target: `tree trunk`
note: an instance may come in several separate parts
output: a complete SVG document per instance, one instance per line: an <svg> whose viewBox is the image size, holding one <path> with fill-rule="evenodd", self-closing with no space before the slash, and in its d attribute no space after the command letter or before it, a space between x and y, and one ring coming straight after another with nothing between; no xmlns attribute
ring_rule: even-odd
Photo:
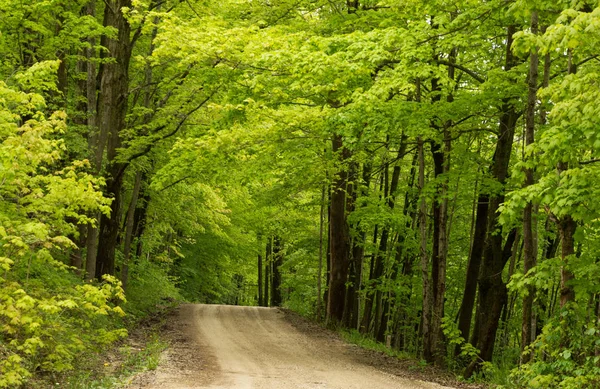
<svg viewBox="0 0 600 389"><path fill-rule="evenodd" d="M346 283L348 279L349 263L349 249L350 245L349 232L346 214L346 192L348 180L348 173L345 167L341 166L337 175L334 180L331 197L330 216L330 248L331 252L327 312L327 323L336 325L342 322L345 307L346 295ZM334 154L340 153L339 159L342 164L349 159L350 155L349 151L343 146L343 141L341 135L334 135L332 142L332 147Z"/></svg>
<svg viewBox="0 0 600 389"><path fill-rule="evenodd" d="M561 252L561 256L563 264L561 268L560 297L560 307L563 308L570 302L575 301L575 292L570 283L574 278L573 273L568 268L569 257L575 254L575 247L574 236L577 226L577 224L570 215L565 216L559 221L558 226L560 234L562 247Z"/></svg>
<svg viewBox="0 0 600 389"><path fill-rule="evenodd" d="M121 133L125 126L125 118L128 107L129 66L131 54L130 26L122 12L122 7L131 7L131 0L115 0L106 2L104 17L104 26L114 28L118 31L116 39L103 36L101 45L106 48L112 60L103 62L100 72L101 76L98 104L98 124L101 134L108 133L107 146L107 156L108 164L106 182L106 194L113 199L110 217L105 215L101 216L98 254L96 266L96 277L100 279L103 274L113 275L115 271L115 253L119 231L122 196L121 192L125 166L116 159L118 150L121 146Z"/></svg>
<svg viewBox="0 0 600 389"><path fill-rule="evenodd" d="M283 262L283 256L280 237L274 235L272 246L272 277L271 300L271 305L276 307L281 306L282 301L281 286L281 278L280 267Z"/></svg>
<svg viewBox="0 0 600 389"><path fill-rule="evenodd" d="M492 360L497 330L503 308L507 301L507 294L506 285L502 278L502 272L510 256L510 250L505 254L498 211L499 207L504 201L504 193L490 195L489 204L486 242L478 285L479 289L479 301L477 310L476 329L473 333L471 342L480 350L480 360L469 365L465 372L465 377L470 377L476 369L481 368L481 362ZM517 120L519 116L511 102L507 99L503 104L499 127L498 138L493 160L491 175L500 185L504 186L508 175L508 171ZM505 71L510 70L514 65L514 58L512 52L513 35L515 31L515 26L509 26L507 30L507 37ZM512 234L511 247L515 234Z"/></svg>
<svg viewBox="0 0 600 389"><path fill-rule="evenodd" d="M93 155L91 157L93 164L94 171L99 174L102 166L105 138L101 137L98 131L97 124L97 69L95 60L96 54L96 39L92 37L87 39L89 46L86 50L87 69L86 84L87 124L89 133L88 136L88 146ZM86 268L85 279L89 281L95 277L97 252L98 252L98 231L100 220L100 214L95 215L96 225L88 225L86 244ZM86 14L96 18L96 0L90 0L87 5Z"/></svg>
<svg viewBox="0 0 600 389"><path fill-rule="evenodd" d="M419 136L418 141L419 169L418 182L420 202L419 211L420 250L421 275L423 288L422 291L422 300L421 331L423 338L423 358L427 360L432 360L431 349L431 331L432 297L431 288L429 280L429 256L427 252L427 213L425 196L423 192L425 184L425 162L423 141Z"/></svg>
<svg viewBox="0 0 600 389"><path fill-rule="evenodd" d="M537 96L538 68L539 62L537 50L535 47L530 54L530 65L528 79L528 97L526 111L525 144L526 148L534 143L535 125L535 115ZM530 359L530 354L524 352L535 337L535 329L533 309L533 305L535 294L535 288L532 284L527 287L526 295L523 299L522 327L521 336L521 363L527 363ZM525 207L523 216L524 274L529 277L533 275L528 273L536 266L537 252L535 245L536 238L534 234L536 230L533 223L533 205L530 201ZM538 11L533 11L531 17L531 33L537 36L538 30ZM524 186L527 187L534 184L534 173L532 168L527 168L525 171L526 180ZM525 161L530 159L527 151L525 151Z"/></svg>
<svg viewBox="0 0 600 389"><path fill-rule="evenodd" d="M396 195L398 188L401 171L401 165L402 159L406 153L407 144L406 141L407 137L402 135L397 155L397 162L393 169L391 181L389 188L389 192L387 195L387 203L390 213L395 209ZM379 313L376 319L379 325L375 327L375 338L380 342L384 342L388 319L389 309L389 305L384 300L384 294L380 287L377 291L377 300L378 309L375 311ZM379 256L381 256L383 265L383 256L387 256L387 245L389 237L389 227L385 227L382 233L381 242L380 247ZM383 270L382 268L382 274L378 277L384 277Z"/></svg>
<svg viewBox="0 0 600 389"><path fill-rule="evenodd" d="M430 359L425 359L429 362L435 362L436 365L441 366L445 364L445 347L443 339L442 324L442 320L444 316L444 303L446 272L447 250L448 246L447 239L448 205L447 194L448 186L446 177L444 177L442 183L438 184L436 199L434 203L434 238L432 261L432 289L433 293L432 297L433 303L432 307L431 328L430 334L431 338L430 344L431 350L426 353ZM434 170L436 178L443 174L448 174L449 168L450 136L445 128L444 131L444 149L442 150L439 144L433 142L431 147L433 155L434 165Z"/></svg>
<svg viewBox="0 0 600 389"><path fill-rule="evenodd" d="M356 236L351 239L350 249L349 267L345 306L342 323L345 327L350 328L354 313L354 302L358 294L358 290L360 282L361 272L357 262L362 262L360 255L360 251L357 251L357 241ZM349 165L349 174L346 195L346 213L351 214L355 209L360 184L357 179L358 169L358 164L352 161ZM354 230L358 229L358 225L349 226L350 229ZM353 256L356 252L357 256Z"/></svg>
<svg viewBox="0 0 600 389"><path fill-rule="evenodd" d="M271 271L272 263L272 251L271 238L268 236L267 240L265 252L265 266L264 289L264 306L269 307L270 303Z"/></svg>
<svg viewBox="0 0 600 389"><path fill-rule="evenodd" d="M324 216L326 204L325 205L326 186L322 186L321 197L320 209L319 222L319 256L318 261L317 284L317 303L316 310L317 320L320 322L322 319L323 299L322 296L322 273L323 259L324 237Z"/></svg>
<svg viewBox="0 0 600 389"><path fill-rule="evenodd" d="M131 255L131 247L133 238L134 226L134 216L140 191L142 176L141 170L136 173L136 174L130 202L126 218L126 226L124 246L124 252L123 267L121 271L121 280L124 291L126 290L129 272L129 262Z"/></svg>
<svg viewBox="0 0 600 389"><path fill-rule="evenodd" d="M360 332L364 334L368 333L371 328L371 323L373 307L373 287L376 274L375 268L376 266L376 253L370 254L371 259L369 269L369 284L366 288L364 302L364 311L360 326ZM376 247L379 234L379 226L376 224L373 230L373 239L372 237L373 247ZM379 193L383 192L385 175L383 172L380 176L379 189Z"/></svg>
<svg viewBox="0 0 600 389"><path fill-rule="evenodd" d="M569 215L566 215L557 222L562 244L561 256L562 260L560 290L560 305L562 309L569 303L575 301L575 292L569 282L574 279L574 275L568 268L569 256L575 254L574 234L576 230L577 224L573 218ZM576 67L573 61L573 54L572 49L569 49L568 54L568 74L576 74ZM558 167L559 175L569 169L568 163L560 163Z"/></svg>
<svg viewBox="0 0 600 389"><path fill-rule="evenodd" d="M259 253L257 257L258 261L257 262L258 282L257 280L258 288L258 303L259 307L264 305L263 298L263 280L262 276L263 272L263 266L262 255Z"/></svg>
<svg viewBox="0 0 600 389"><path fill-rule="evenodd" d="M473 242L467 267L465 287L461 304L459 316L458 328L464 340L469 340L473 311L477 294L477 286L483 254L485 247L485 240L487 233L487 228L489 208L489 196L486 194L479 194L477 202L477 213L473 238ZM455 354L460 354L460 347L456 347Z"/></svg>
<svg viewBox="0 0 600 389"><path fill-rule="evenodd" d="M144 233L146 226L147 212L150 201L150 196L147 189L144 184L145 180L145 173L143 173L142 178L142 186L140 189L140 194L138 197L138 205L134 213L134 239L137 243L135 253L136 251L136 258L138 259L142 257L143 251L143 244L142 237Z"/></svg>

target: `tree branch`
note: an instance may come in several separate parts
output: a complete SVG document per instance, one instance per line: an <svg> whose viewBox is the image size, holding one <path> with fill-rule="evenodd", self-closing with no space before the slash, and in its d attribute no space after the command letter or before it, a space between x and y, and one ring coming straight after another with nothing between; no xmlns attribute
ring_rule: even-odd
<svg viewBox="0 0 600 389"><path fill-rule="evenodd" d="M475 72L467 68L462 65L450 62L442 59L438 59L436 62L440 64L448 66L452 66L462 71L467 74L480 83L484 83L486 80L485 78L479 75Z"/></svg>

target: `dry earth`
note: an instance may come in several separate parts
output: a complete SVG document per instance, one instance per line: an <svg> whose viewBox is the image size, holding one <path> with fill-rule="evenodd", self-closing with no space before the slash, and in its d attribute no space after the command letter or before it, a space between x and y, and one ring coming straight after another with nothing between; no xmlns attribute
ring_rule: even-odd
<svg viewBox="0 0 600 389"><path fill-rule="evenodd" d="M271 389L359 389L442 389L451 387L412 378L427 378L425 374L407 372L401 361L383 356L379 353L365 351L341 341L337 336L294 315L272 308L213 305L184 305L168 320L167 331L172 345L163 355L158 370L138 376L128 388L133 389L179 389L192 388ZM448 383L448 379L440 375L428 380Z"/></svg>

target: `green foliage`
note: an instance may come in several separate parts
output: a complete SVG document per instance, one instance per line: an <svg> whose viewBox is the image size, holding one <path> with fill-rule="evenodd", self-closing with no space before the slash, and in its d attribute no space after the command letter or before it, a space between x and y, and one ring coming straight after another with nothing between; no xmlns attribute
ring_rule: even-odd
<svg viewBox="0 0 600 389"><path fill-rule="evenodd" d="M156 311L160 307L172 301L181 300L180 292L176 285L176 281L168 273L168 267L165 263L141 260L137 260L130 267L130 271L129 282L127 292L127 300L123 308L130 314L139 320L141 318Z"/></svg>
<svg viewBox="0 0 600 389"><path fill-rule="evenodd" d="M443 320L442 329L451 351L455 347L460 347L460 352L459 356L460 361L454 359L450 360L455 364L454 368L469 364L477 360L478 360L480 352L477 348L463 338L457 326L451 319L446 316Z"/></svg>
<svg viewBox="0 0 600 389"><path fill-rule="evenodd" d="M582 388L594 388L600 384L600 368L598 364L600 360L597 354L600 344L598 337L598 327L596 321L590 322L586 320L581 308L577 305L571 305L561 311L559 316L545 325L541 334L531 346L529 351L535 356L535 360L514 369L510 379L510 387L527 388L569 389Z"/></svg>
<svg viewBox="0 0 600 389"><path fill-rule="evenodd" d="M100 192L102 181L91 176L85 171L86 161L63 164L61 158L65 147L58 136L67 130L62 112L54 112L47 118L44 113L45 101L40 95L21 91L0 83L1 98L0 103L0 198L0 261L2 269L0 299L0 387L15 387L26 381L34 371L59 372L72 369L78 354L91 348L100 348L126 335L115 319L125 314L118 304L125 299L119 280L107 275L99 285L85 284L70 274L69 268L62 260L62 252L67 252L75 246L69 237L76 233L76 225L92 222L86 214L99 211L107 212L109 202ZM44 77L56 64L40 64L17 77L31 89L45 85Z"/></svg>

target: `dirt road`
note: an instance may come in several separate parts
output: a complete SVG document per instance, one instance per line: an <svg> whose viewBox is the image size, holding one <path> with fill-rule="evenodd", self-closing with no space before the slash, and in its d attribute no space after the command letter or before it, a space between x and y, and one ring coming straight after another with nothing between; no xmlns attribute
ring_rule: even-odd
<svg viewBox="0 0 600 389"><path fill-rule="evenodd" d="M283 313L277 309L213 305L186 305L181 307L178 317L173 319L172 327L179 332L176 344L167 354L152 378L145 383L138 383L137 388L174 388L287 389L315 389L319 388L338 389L362 388L367 389L440 389L445 387L436 384L410 380L388 374L353 358L352 347L340 341L312 336L299 331L286 320Z"/></svg>

